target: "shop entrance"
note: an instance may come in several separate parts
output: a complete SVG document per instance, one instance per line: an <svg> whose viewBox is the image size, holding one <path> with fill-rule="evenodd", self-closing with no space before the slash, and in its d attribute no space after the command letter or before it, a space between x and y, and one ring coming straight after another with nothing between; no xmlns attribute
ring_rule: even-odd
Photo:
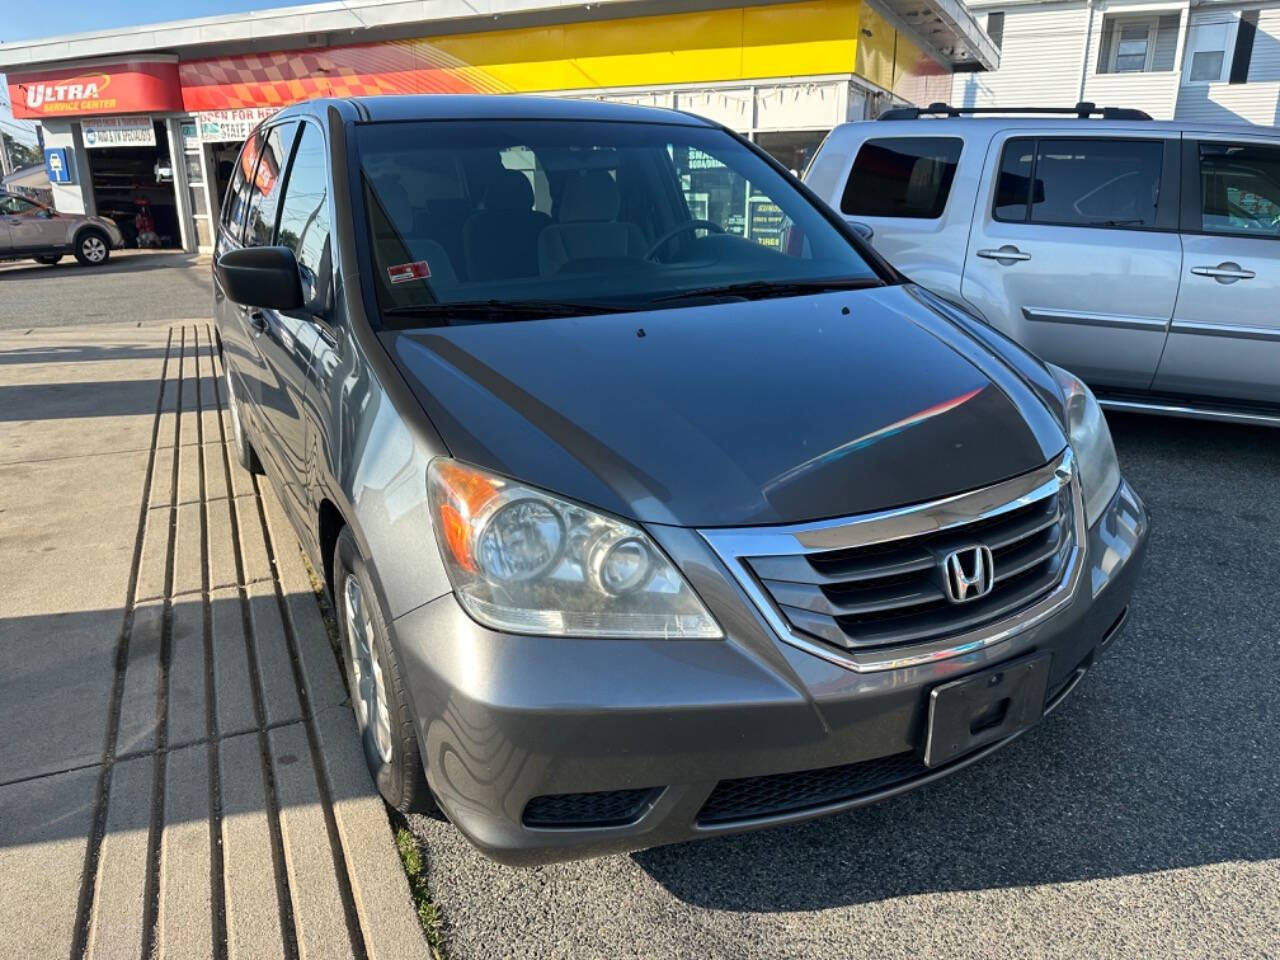
<svg viewBox="0 0 1280 960"><path fill-rule="evenodd" d="M114 221L123 232L126 247L144 247L164 249L181 249L182 241L174 184L174 169L164 124L153 120L156 146L89 146L91 183L97 213Z"/></svg>

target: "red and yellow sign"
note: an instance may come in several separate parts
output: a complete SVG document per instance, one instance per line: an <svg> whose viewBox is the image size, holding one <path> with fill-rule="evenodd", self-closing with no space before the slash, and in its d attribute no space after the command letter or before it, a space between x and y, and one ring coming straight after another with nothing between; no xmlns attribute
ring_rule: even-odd
<svg viewBox="0 0 1280 960"><path fill-rule="evenodd" d="M498 30L314 50L233 56L181 64L185 109L197 112L259 106L281 107L310 98L433 93L519 93L748 80L757 78L851 73L855 64L861 0L808 0L797 2Z"/></svg>
<svg viewBox="0 0 1280 960"><path fill-rule="evenodd" d="M50 70L8 74L9 93L14 116L23 119L111 114L172 112L183 110L177 63L170 61L129 61L76 72Z"/></svg>

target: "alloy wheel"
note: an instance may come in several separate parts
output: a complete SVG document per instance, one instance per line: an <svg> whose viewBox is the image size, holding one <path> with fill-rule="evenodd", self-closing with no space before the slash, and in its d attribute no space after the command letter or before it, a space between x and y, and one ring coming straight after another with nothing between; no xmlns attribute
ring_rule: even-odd
<svg viewBox="0 0 1280 960"><path fill-rule="evenodd" d="M373 627L365 598L358 580L354 574L349 574L344 585L344 606L351 667L349 682L358 723L362 735L371 730L373 743L382 762L390 764L392 756L392 745L389 713L382 671L374 645Z"/></svg>
<svg viewBox="0 0 1280 960"><path fill-rule="evenodd" d="M84 238L81 245L81 249L86 259L93 263L99 263L103 261L107 254L107 249L102 239L95 235Z"/></svg>

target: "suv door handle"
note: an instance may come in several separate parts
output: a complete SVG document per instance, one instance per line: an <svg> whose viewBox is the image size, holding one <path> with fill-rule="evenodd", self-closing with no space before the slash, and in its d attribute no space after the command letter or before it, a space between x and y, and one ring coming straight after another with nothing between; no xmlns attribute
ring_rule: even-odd
<svg viewBox="0 0 1280 960"><path fill-rule="evenodd" d="M1027 261L1031 259L1031 254L1020 251L1016 246L1006 244L997 249L981 249L976 252L978 257L995 260L1002 265L1009 265L1017 261Z"/></svg>
<svg viewBox="0 0 1280 960"><path fill-rule="evenodd" d="M255 335L259 335L265 332L267 328L267 323L265 315L261 310L253 310L247 314L246 319L247 324L251 331Z"/></svg>
<svg viewBox="0 0 1280 960"><path fill-rule="evenodd" d="M1219 283L1228 284L1240 280L1252 279L1256 276L1255 272L1242 268L1239 264L1230 261L1221 263L1215 267L1207 266L1200 266L1192 267L1190 272L1195 275L1215 278Z"/></svg>

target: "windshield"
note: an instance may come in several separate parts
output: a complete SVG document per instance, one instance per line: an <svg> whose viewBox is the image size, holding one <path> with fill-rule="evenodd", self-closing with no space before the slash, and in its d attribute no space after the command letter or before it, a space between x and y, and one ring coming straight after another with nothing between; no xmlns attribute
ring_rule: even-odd
<svg viewBox="0 0 1280 960"><path fill-rule="evenodd" d="M357 132L362 191L378 304L385 318L447 316L452 323L472 312L545 314L671 307L698 298L763 296L882 283L880 277L837 228L762 157L722 130L687 125L622 122L508 120L399 122L362 125Z"/></svg>

